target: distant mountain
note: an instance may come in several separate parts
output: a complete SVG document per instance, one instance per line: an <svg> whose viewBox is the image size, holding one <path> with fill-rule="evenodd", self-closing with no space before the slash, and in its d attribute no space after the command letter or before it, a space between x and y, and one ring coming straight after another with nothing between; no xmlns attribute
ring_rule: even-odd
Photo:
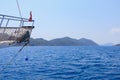
<svg viewBox="0 0 120 80"><path fill-rule="evenodd" d="M120 46L120 44L116 44L118 45L114 45L116 46Z"/></svg>
<svg viewBox="0 0 120 80"><path fill-rule="evenodd" d="M48 41L44 39L40 38L35 39L31 38L30 40L30 44L28 45L33 46L98 46L98 44L91 40L83 38L78 40L76 39L74 39L69 37L65 37L63 38L58 38Z"/></svg>
<svg viewBox="0 0 120 80"><path fill-rule="evenodd" d="M60 38L54 39L49 41L49 44L53 46L70 46L79 45L77 40L75 39L74 39L67 37L63 37L65 38Z"/></svg>
<svg viewBox="0 0 120 80"><path fill-rule="evenodd" d="M40 46L38 45L43 46L47 46L48 45L48 41L44 39L40 38L35 39L31 38L30 41L29 45L36 46Z"/></svg>
<svg viewBox="0 0 120 80"><path fill-rule="evenodd" d="M79 45L88 46L94 46L99 45L93 41L88 39L83 38L78 40L79 41Z"/></svg>

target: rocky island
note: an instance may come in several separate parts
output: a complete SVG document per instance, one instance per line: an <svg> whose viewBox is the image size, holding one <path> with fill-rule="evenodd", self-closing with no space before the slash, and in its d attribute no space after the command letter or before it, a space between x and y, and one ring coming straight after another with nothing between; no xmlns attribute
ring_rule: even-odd
<svg viewBox="0 0 120 80"><path fill-rule="evenodd" d="M92 40L83 38L79 39L74 39L69 37L66 37L62 38L58 38L51 40L49 40L49 41L42 38L38 38L36 39L31 38L30 41L29 45L32 46L98 46L98 44L93 41Z"/></svg>

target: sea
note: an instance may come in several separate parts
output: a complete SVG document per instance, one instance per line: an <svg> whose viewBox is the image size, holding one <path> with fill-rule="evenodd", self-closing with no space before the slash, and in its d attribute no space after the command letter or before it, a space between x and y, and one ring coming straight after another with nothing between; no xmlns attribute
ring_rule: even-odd
<svg viewBox="0 0 120 80"><path fill-rule="evenodd" d="M22 46L18 46L20 47L14 47L0 48L0 80L120 80L120 47L118 46L111 46L107 47L103 46L28 46L23 49L20 53L17 53Z"/></svg>

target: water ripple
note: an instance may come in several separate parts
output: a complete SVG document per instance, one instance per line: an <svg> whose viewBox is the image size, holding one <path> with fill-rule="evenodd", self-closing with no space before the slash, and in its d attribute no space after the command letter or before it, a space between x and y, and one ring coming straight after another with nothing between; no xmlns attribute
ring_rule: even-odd
<svg viewBox="0 0 120 80"><path fill-rule="evenodd" d="M0 73L0 80L120 80L120 47L91 47L67 46L43 46L45 47L39 46L35 46L33 47L28 47L21 52L13 62L12 64L5 66L4 64L8 62L14 55L17 50L19 50L19 47L15 47L5 48L0 49L0 68L6 67L5 70ZM26 56L30 59L27 61L25 61L25 58Z"/></svg>

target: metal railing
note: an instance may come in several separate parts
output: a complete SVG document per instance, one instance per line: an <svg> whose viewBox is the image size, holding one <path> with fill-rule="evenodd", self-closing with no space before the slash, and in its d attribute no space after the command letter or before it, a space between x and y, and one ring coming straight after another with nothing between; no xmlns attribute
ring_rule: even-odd
<svg viewBox="0 0 120 80"><path fill-rule="evenodd" d="M30 21L28 20L30 19L18 17L6 15L0 14L0 27L12 27L13 26L9 26L9 25L12 20L13 23L16 22L20 25L18 26L15 27L29 26L33 26L34 24L34 20ZM28 25L25 25L26 22ZM15 25L15 24L14 23L14 25ZM5 26L3 26L3 25L4 25Z"/></svg>

